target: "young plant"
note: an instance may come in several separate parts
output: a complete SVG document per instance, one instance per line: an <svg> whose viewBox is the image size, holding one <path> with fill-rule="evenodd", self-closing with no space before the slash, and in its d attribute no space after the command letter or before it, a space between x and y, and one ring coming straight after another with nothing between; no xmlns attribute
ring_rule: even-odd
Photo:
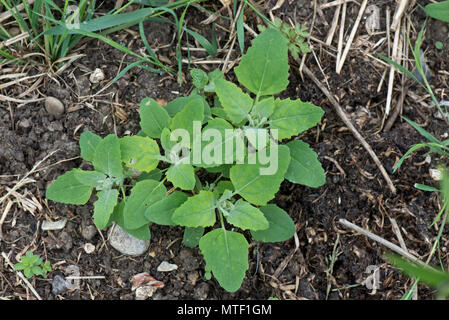
<svg viewBox="0 0 449 320"><path fill-rule="evenodd" d="M294 27L290 26L289 24L284 22L279 18L275 18L273 23L276 28L288 39L288 48L291 54L294 59L299 59L299 53L307 53L311 51L305 39L311 35L307 31L307 27L299 24L295 24ZM259 31L263 31L267 28L262 25L258 25Z"/></svg>
<svg viewBox="0 0 449 320"><path fill-rule="evenodd" d="M50 272L52 270L51 265L49 261L43 262L42 258L38 255L35 255L30 251L26 253L26 255L21 257L21 261L13 266L15 270L22 270L27 278L31 278L35 275L40 275L46 278L47 276L47 272Z"/></svg>
<svg viewBox="0 0 449 320"><path fill-rule="evenodd" d="M74 204L85 204L90 198L93 188L97 189L98 200L94 203L94 221L100 229L115 221L135 237L150 239L149 223L185 226L183 242L188 247L199 247L205 261L205 277L210 278L212 274L224 289L233 292L239 289L248 268L248 237L261 242L278 242L290 239L295 232L295 224L286 212L271 201L284 180L312 187L319 187L325 183L325 173L310 145L294 137L319 123L324 113L321 108L301 100L281 99L272 96L285 90L289 82L288 41L276 28L268 28L257 37L234 71L240 84L246 88L246 92L232 82L226 80L218 69L208 74L196 69L191 72L195 89L190 96L177 98L163 107L152 98L145 98L140 105L140 119L141 131L135 136L121 137L109 135L103 139L89 132L84 132L80 138L81 157L92 163L95 171L72 170L59 177L47 190L46 195L50 200ZM163 170L157 168L161 161ZM211 108L208 101L214 101Z"/></svg>

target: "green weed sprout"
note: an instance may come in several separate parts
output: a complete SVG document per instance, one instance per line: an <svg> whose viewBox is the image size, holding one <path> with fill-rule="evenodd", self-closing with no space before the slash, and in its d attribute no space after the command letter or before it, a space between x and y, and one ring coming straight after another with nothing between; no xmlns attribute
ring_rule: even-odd
<svg viewBox="0 0 449 320"><path fill-rule="evenodd" d="M311 35L307 31L307 27L299 24L295 24L294 27L290 26L289 24L284 22L279 18L275 18L273 24L289 41L288 46L290 53L294 59L299 59L299 53L310 53L310 48L305 40ZM258 25L259 31L263 31L267 28L262 25Z"/></svg>
<svg viewBox="0 0 449 320"><path fill-rule="evenodd" d="M43 262L42 258L38 255L33 254L31 251L28 251L25 256L22 256L20 262L14 265L14 269L19 271L22 270L27 278L31 278L35 275L40 275L46 278L48 272L52 271L51 265L49 261Z"/></svg>

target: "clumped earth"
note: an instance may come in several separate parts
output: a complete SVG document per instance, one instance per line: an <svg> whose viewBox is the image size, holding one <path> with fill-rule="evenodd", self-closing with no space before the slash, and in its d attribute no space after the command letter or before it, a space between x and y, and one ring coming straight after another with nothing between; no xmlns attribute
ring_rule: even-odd
<svg viewBox="0 0 449 320"><path fill-rule="evenodd" d="M318 189L295 185L285 181L273 201L288 212L296 223L297 237L283 243L267 244L252 243L250 247L250 266L241 289L234 293L225 292L215 280L204 280L204 261L199 250L182 246L182 228L151 225L152 240L147 253L139 257L123 256L107 243L107 231L98 231L92 222L93 200L83 207L54 203L45 199L45 189L58 176L75 167L87 168L87 164L79 158L78 139L85 129L102 136L116 132L119 136L138 133L138 105L143 97L152 97L163 102L188 93L192 87L188 75L184 85L179 86L174 76L154 74L140 69L133 69L115 84L94 96L120 70L122 60L133 61L116 50L96 40L89 40L81 51L85 56L72 65L56 82L47 77L41 89L42 95L59 98L66 107L64 116L57 118L47 112L43 102L17 107L12 104L0 110L0 197L39 162L55 150L28 178L33 179L16 191L26 198L35 199L36 208L26 211L23 203L13 205L1 228L0 249L14 264L16 255L31 250L51 261L54 269L46 280L38 276L30 281L43 299L134 299L135 295L131 288L131 277L144 271L165 284L153 294L153 299L266 299L273 297L288 299L399 299L413 282L384 261L386 248L342 226L337 219L344 218L398 245L391 218L397 222L408 250L425 260L439 230L430 226L440 207L440 200L435 193L427 193L413 188L414 182L437 186L427 172L439 162L433 156L430 164L425 161L424 152L413 154L395 174L391 169L410 146L423 140L410 126L398 119L389 132L380 131L387 89L385 84L377 90L383 70L363 54L364 46L361 42L350 52L340 75L335 74L335 52L312 41L323 74L312 55L307 56L306 63L329 87L383 163L398 190L396 196L391 193L376 166L365 150L340 120L324 95L308 78L301 79L296 63L292 60L289 88L282 96L312 102L326 110L320 125L300 137L317 151L327 175L326 184ZM323 9L323 16L315 14L310 1L286 1L281 8L273 12L276 16L310 26L310 22L315 15L312 36L325 40L335 8ZM402 113L423 126L437 137L442 137L448 129L441 120L433 118L433 110L425 108L408 96ZM31 299L35 298L0 256L0 296L8 298ZM447 73L437 73L448 68L448 37L444 51L436 51L431 41L426 42L429 66L436 74L431 83L436 88L447 88ZM79 288L56 295L52 292L52 279L59 275L67 276L66 267L76 264L82 276L104 276L104 279L82 280ZM173 46L169 47L174 30L164 25L148 24L150 43L162 47L157 53L174 63ZM372 265L380 268L380 288L372 291L362 283L370 275L365 271ZM209 16L192 8L187 16L189 26L210 36L199 23ZM64 217L69 218L66 227L59 231L43 231L39 228L43 220L57 220ZM447 264L447 234L445 230L440 245L440 253L431 260L432 265ZM89 83L89 72L101 68L107 77L97 86ZM358 5L349 3L345 28L350 30L358 12ZM134 50L143 47L141 41L129 35L116 35ZM178 269L167 273L156 271L162 260L178 265ZM421 284L418 290L420 300L434 298L434 292ZM418 30L426 17L416 10L411 18ZM255 14L248 14L246 22L254 28L261 22ZM394 11L390 1L372 1L384 12L388 5ZM84 249L86 243L94 244L96 250L88 255ZM421 97L425 92L412 85L409 90ZM375 43L384 35L372 35L368 42ZM265 14L277 1L266 1ZM222 43L226 40L226 34L221 30L217 34ZM229 59L237 59L240 55L238 46ZM429 33L439 30L430 21ZM358 34L365 34L363 20ZM381 20L381 30L385 30L385 16ZM333 251L337 256L330 270Z"/></svg>

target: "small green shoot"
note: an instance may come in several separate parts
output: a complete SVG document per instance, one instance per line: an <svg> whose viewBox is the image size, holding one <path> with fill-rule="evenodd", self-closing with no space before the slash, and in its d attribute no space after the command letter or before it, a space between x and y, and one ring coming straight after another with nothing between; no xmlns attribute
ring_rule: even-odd
<svg viewBox="0 0 449 320"><path fill-rule="evenodd" d="M310 48L305 40L311 35L307 31L307 27L296 24L292 27L287 23L283 22L280 18L274 18L274 27L281 31L284 36L289 40L288 47L290 53L294 59L299 59L299 53L310 53ZM266 29L266 27L258 24L258 28L261 32Z"/></svg>
<svg viewBox="0 0 449 320"><path fill-rule="evenodd" d="M27 278L31 278L35 275L40 275L46 278L48 272L52 271L51 265L49 261L43 262L42 258L38 255L34 255L30 250L25 256L22 256L20 262L14 265L14 269L19 271L23 270L24 273Z"/></svg>

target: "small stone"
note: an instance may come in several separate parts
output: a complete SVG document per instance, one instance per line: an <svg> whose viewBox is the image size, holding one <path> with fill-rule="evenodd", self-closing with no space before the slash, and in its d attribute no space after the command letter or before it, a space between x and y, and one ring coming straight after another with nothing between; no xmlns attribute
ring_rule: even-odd
<svg viewBox="0 0 449 320"><path fill-rule="evenodd" d="M60 230L64 228L67 222L67 218L64 218L54 222L48 221L46 220L42 222L41 228L43 231L56 230Z"/></svg>
<svg viewBox="0 0 449 320"><path fill-rule="evenodd" d="M150 241L138 239L128 233L122 229L119 225L115 224L111 229L109 236L109 241L111 246L123 254L133 256L137 256L141 255L146 252L150 245Z"/></svg>
<svg viewBox="0 0 449 320"><path fill-rule="evenodd" d="M171 264L166 261L164 261L157 267L157 271L160 272L170 272L175 270L179 268L178 267L176 264Z"/></svg>
<svg viewBox="0 0 449 320"><path fill-rule="evenodd" d="M440 170L436 169L429 169L429 173L432 179L436 181L438 181L442 180L442 172Z"/></svg>
<svg viewBox="0 0 449 320"><path fill-rule="evenodd" d="M31 125L30 120L28 119L23 119L19 121L18 126L25 129L29 128Z"/></svg>
<svg viewBox="0 0 449 320"><path fill-rule="evenodd" d="M64 277L60 275L57 275L53 278L52 283L52 292L54 295L58 295L64 293L67 289L66 281Z"/></svg>
<svg viewBox="0 0 449 320"><path fill-rule="evenodd" d="M157 289L157 287L149 286L144 286L136 289L135 296L136 294L136 300L145 300L153 296L154 293Z"/></svg>
<svg viewBox="0 0 449 320"><path fill-rule="evenodd" d="M105 76L103 72L100 68L96 68L91 74L89 78L90 82L94 84L101 82L103 79L104 81Z"/></svg>
<svg viewBox="0 0 449 320"><path fill-rule="evenodd" d="M64 113L65 109L63 103L59 100L53 97L47 97L45 100L45 107L48 113L57 117L61 116Z"/></svg>
<svg viewBox="0 0 449 320"><path fill-rule="evenodd" d="M84 251L88 254L90 254L94 252L95 251L95 247L94 245L90 243L86 243L84 246Z"/></svg>
<svg viewBox="0 0 449 320"><path fill-rule="evenodd" d="M97 232L97 230L94 225L88 225L81 228L81 234L84 239L88 241L92 240L96 234Z"/></svg>

